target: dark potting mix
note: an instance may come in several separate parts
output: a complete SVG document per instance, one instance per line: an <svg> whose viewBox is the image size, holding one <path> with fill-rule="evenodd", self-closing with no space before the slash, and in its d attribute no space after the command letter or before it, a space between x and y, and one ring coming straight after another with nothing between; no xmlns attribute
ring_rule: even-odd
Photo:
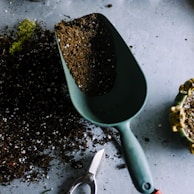
<svg viewBox="0 0 194 194"><path fill-rule="evenodd" d="M111 90L113 86L116 75L116 58L113 39L110 29L108 28L100 14L93 13L67 22L66 21L62 21L55 26L56 31L59 42L60 48L63 54L63 57L71 74L80 90L89 95L101 95L105 94Z"/></svg>
<svg viewBox="0 0 194 194"><path fill-rule="evenodd" d="M93 133L91 129L75 110L71 102L67 89L64 73L58 51L54 33L46 29L40 23L30 21L27 19L19 23L14 30L4 29L0 36L0 184L6 184L16 178L21 178L25 181L35 181L44 176L48 173L51 161L55 156L65 163L75 164L74 157L75 152L80 150L84 152L88 147L87 142L93 138ZM74 47L75 51L70 49L67 54L68 58L67 63L72 66L72 72L80 70L79 65L83 65L85 60L87 63L92 61L91 68L82 67L83 73L80 78L84 79L86 73L90 72L93 74L87 78L94 80L93 76L99 72L104 73L105 66L101 67L94 62L102 63L107 66L108 71L100 78L103 83L113 83L114 74L110 77L106 73L115 69L114 64L108 60L115 60L109 46L104 47L105 41L107 45L111 40L108 33L104 41L103 35L98 35L96 41L100 41L104 49L110 50L112 58L108 58L106 50L98 57L101 48L99 44L94 47L95 41L93 33L90 34L90 27L86 30L87 23L91 18L87 18L68 23L67 32L66 36L72 39L66 43L66 47L72 48L72 44L81 46L83 43L87 46L79 48ZM90 22L92 31L96 34L95 30L100 30L101 25L96 18L94 23ZM98 141L102 144L110 140L113 132L111 132ZM88 85L84 86L86 80L80 80L79 84L83 85L84 89L89 90ZM93 93L98 92L103 88L95 81L98 86ZM83 50L83 56L75 49ZM107 33L105 29L101 31L104 35ZM92 142L94 145L99 143L97 140ZM72 60L75 54L77 60ZM94 55L93 46L96 52L96 56ZM109 84L105 84L105 86L109 89ZM88 51L88 60L85 56ZM84 26L82 31L80 26ZM96 70L94 66L99 66ZM52 156L48 153L52 151Z"/></svg>

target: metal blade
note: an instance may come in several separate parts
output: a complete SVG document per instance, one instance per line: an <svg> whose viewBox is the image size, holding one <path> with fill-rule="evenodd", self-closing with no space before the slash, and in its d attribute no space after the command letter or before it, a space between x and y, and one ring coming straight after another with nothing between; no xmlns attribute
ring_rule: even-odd
<svg viewBox="0 0 194 194"><path fill-rule="evenodd" d="M99 166L103 157L104 153L104 149L103 149L99 151L95 154L95 155L90 166L89 171L91 173L95 176Z"/></svg>

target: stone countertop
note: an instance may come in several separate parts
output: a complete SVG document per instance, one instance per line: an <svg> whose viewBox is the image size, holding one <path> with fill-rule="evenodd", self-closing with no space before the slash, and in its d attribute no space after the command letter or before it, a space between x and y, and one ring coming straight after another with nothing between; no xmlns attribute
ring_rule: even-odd
<svg viewBox="0 0 194 194"><path fill-rule="evenodd" d="M115 26L128 45L142 69L146 77L148 86L148 98L145 106L141 113L131 122L131 127L134 133L137 137L144 150L151 169L156 188L160 188L163 194L193 194L192 184L193 186L194 155L190 154L188 147L182 144L180 138L171 132L168 119L168 114L169 108L173 103L175 97L178 92L179 85L183 83L194 76L194 2L191 0L168 0L148 0L144 1L136 0L76 0L43 0L38 2L34 2L26 0L0 0L0 26L2 30L6 26L13 26L19 21L27 17L31 19L35 19L43 21L48 28L53 30L54 24L65 18L76 18L91 13L96 12L104 14ZM17 180L8 186L0 186L0 194L40 194L48 189L48 194L62 194L69 186L75 178L86 170L92 155L89 151L85 158L85 164L83 169L74 170L67 165L62 165L60 167L54 163L49 175L50 178L36 183L25 184ZM98 188L99 194L139 194L133 185L127 169L118 169L119 165L123 164L123 158L118 158L114 156L118 150L113 144L109 143L104 146L106 151L107 156L104 161L97 177Z"/></svg>

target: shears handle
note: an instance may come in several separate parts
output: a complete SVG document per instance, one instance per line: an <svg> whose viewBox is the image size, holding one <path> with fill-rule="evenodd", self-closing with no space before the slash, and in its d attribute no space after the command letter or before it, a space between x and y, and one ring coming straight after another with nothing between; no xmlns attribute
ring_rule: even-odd
<svg viewBox="0 0 194 194"><path fill-rule="evenodd" d="M68 192L65 194L73 194L73 193L76 189L78 187L83 184L85 184L89 185L91 192L91 194L97 194L97 187L96 180L94 175L88 172L86 175L82 176L77 179L76 180L72 185Z"/></svg>

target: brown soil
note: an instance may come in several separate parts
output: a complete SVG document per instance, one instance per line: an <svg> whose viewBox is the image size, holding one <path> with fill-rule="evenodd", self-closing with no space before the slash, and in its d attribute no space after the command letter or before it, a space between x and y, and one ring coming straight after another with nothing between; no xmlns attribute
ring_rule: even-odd
<svg viewBox="0 0 194 194"><path fill-rule="evenodd" d="M6 30L0 37L0 157L0 183L8 183L14 179L24 177L24 181L33 181L45 176L48 172L52 157L46 151L46 149L65 163L70 162L75 166L74 153L79 150L84 152L88 147L87 142L93 138L93 134L91 129L86 127L85 122L81 122L81 118L75 110L70 100L66 84L63 70L55 41L54 33L47 30L39 26L36 30L34 36L23 45L23 50L13 55L9 54L9 48L11 44L16 38L16 34ZM110 134L107 138L103 139L102 143L110 140ZM97 138L93 144L98 143Z"/></svg>
<svg viewBox="0 0 194 194"><path fill-rule="evenodd" d="M113 40L111 33L104 22L100 14L96 14L94 13L68 22L62 21L56 25L56 30L60 45L61 50L65 61L78 87L84 92L90 95L102 95L108 92L112 89L116 75L116 59L114 47Z"/></svg>
<svg viewBox="0 0 194 194"><path fill-rule="evenodd" d="M188 137L192 139L193 141L194 139L194 90L192 90L191 94L187 96L185 100L183 105L183 109L185 114L185 127L184 129Z"/></svg>

